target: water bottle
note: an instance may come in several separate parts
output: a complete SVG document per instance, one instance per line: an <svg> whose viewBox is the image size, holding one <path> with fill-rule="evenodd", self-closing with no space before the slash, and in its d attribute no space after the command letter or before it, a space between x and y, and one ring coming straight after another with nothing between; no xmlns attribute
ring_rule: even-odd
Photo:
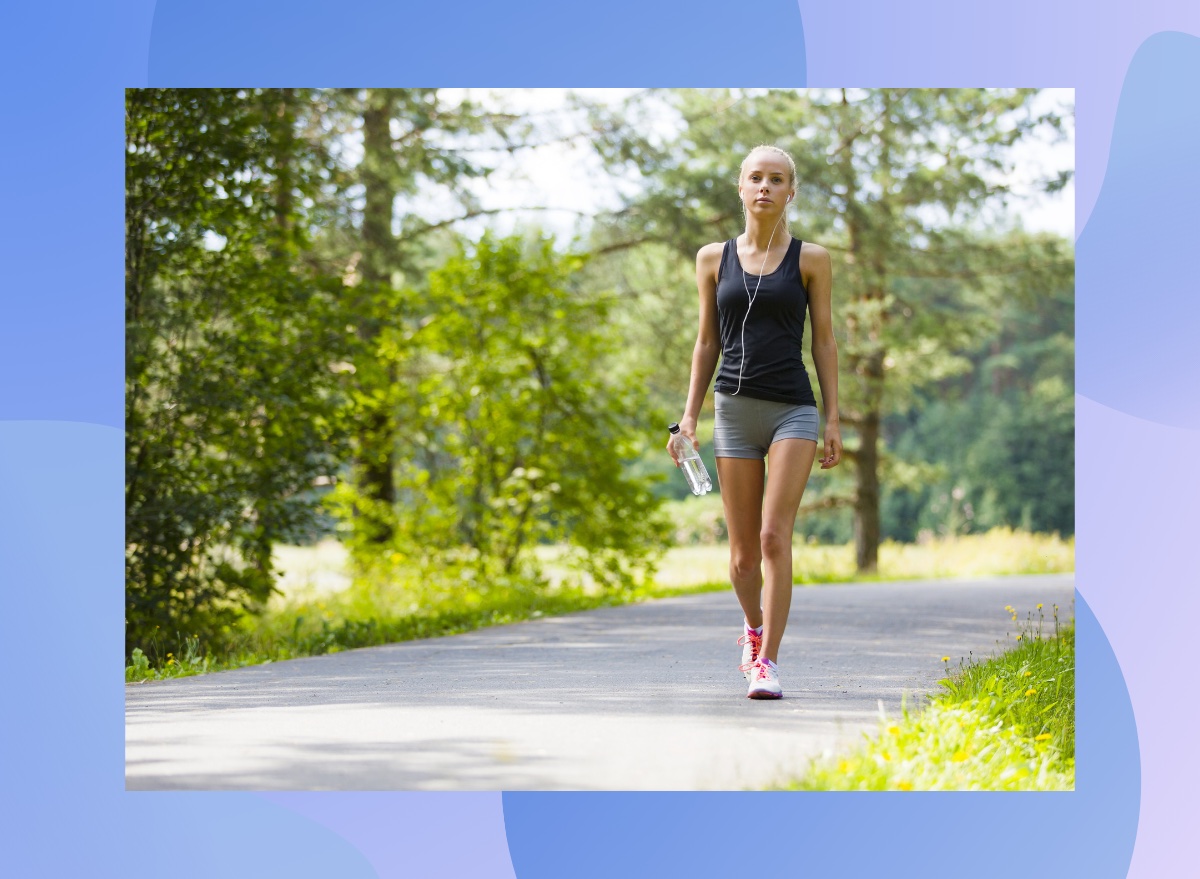
<svg viewBox="0 0 1200 879"><path fill-rule="evenodd" d="M689 487L694 495L703 495L712 490L712 482L707 470L696 449L690 441L680 433L679 423L671 423L669 427L672 448L687 479Z"/></svg>

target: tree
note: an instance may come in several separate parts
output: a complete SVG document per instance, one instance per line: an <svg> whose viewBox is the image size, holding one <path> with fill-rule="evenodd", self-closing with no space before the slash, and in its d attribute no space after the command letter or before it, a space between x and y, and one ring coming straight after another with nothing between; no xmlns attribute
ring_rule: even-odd
<svg viewBox="0 0 1200 879"><path fill-rule="evenodd" d="M327 156L298 136L296 118L305 98L288 90L153 90L127 91L126 208L126 645L154 653L160 635L194 634L217 638L242 610L260 608L274 587L270 552L275 542L293 537L311 521L314 505L308 492L315 478L331 472L341 448L340 397L328 363L345 350L344 318L338 314L338 283L306 269L296 258L308 235L301 204L318 186Z"/></svg>
<svg viewBox="0 0 1200 879"><path fill-rule="evenodd" d="M490 169L469 157L483 146L504 146L515 119L508 114L487 112L469 100L449 104L437 89L387 89L343 90L332 101L338 114L352 119L349 129L361 124L363 159L345 179L343 196L354 206L361 202L361 216L353 206L343 220L340 251L333 249L346 267L352 287L349 312L359 343L352 360L355 437L354 478L359 502L350 514L352 523L368 539L354 543L361 548L389 544L396 530L396 446L402 426L395 421L410 387L397 362L380 347L384 333L413 319L400 292L403 278L423 276L429 259L427 235L444 226L406 209L402 201L435 190L453 195L465 218L478 212L477 202L461 184L465 179L486 175Z"/></svg>
<svg viewBox="0 0 1200 879"><path fill-rule="evenodd" d="M417 565L433 559L431 567L483 590L490 584L538 581L543 574L534 549L541 543L560 543L570 548L569 562L600 585L632 585L649 566L666 530L645 480L628 478L623 465L642 451L653 414L639 385L612 380L609 364L620 355L617 339L607 330L611 301L572 284L583 261L579 256L555 254L550 239L494 238L487 234L474 247L463 247L430 275L428 292L407 291L409 309L425 315L416 325L385 330L380 346L415 383L399 409L407 441L398 450L398 500L403 510L390 551ZM348 507L358 503L351 489L343 487L339 495Z"/></svg>

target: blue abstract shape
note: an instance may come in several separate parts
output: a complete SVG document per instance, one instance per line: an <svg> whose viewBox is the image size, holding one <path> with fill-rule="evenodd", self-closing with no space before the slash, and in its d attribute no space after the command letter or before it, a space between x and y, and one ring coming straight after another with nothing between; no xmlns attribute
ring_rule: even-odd
<svg viewBox="0 0 1200 879"><path fill-rule="evenodd" d="M226 792L137 792L124 795L124 876L169 876L173 879L211 879L215 877L336 877L340 879L377 879L380 875L361 852L341 836L314 821L250 793Z"/></svg>
<svg viewBox="0 0 1200 879"><path fill-rule="evenodd" d="M911 875L957 879L1010 879L1015 873L1033 877L1085 876L1094 879L1126 877L1136 835L1140 794L1138 742L1132 707L1121 671L1103 630L1082 597L1077 594L1077 785L1075 793L725 792L683 793L504 793L505 819L511 856L518 879L688 876L697 879L724 879L745 872L749 858L779 875L853 877L892 875L910 859L920 865ZM768 842L765 851L752 842L757 816L765 819L760 828Z"/></svg>
<svg viewBox="0 0 1200 879"><path fill-rule="evenodd" d="M353 879L377 876L364 857L340 836L299 815L245 793L125 793L123 777L124 736L122 654L124 558L123 432L113 428L65 422L0 422L0 461L5 462L3 502L0 506L0 579L4 584L6 631L0 642L0 660L10 672L5 684L5 723L0 724L0 749L5 756L0 845L5 876L91 877L149 875L180 877L338 876Z"/></svg>
<svg viewBox="0 0 1200 879"><path fill-rule="evenodd" d="M123 420L123 169L124 88L143 83L145 71L145 42L153 6L146 0L117 4L62 4L52 7L30 2L4 3L0 38L0 69L11 88L5 107L5 136L0 139L0 163L5 169L4 210L0 211L0 263L5 267L0 292L0 419L69 420L120 426Z"/></svg>
<svg viewBox="0 0 1200 879"><path fill-rule="evenodd" d="M474 879L515 879L504 833L500 792L461 792L323 791L319 792L274 792L258 794L266 800L287 807L337 832L358 849L385 876L470 877Z"/></svg>
<svg viewBox="0 0 1200 879"><path fill-rule="evenodd" d="M564 3L559 0L531 0L519 3L476 3L450 9L442 5L351 0L335 5L319 0L297 0L285 6L273 3L246 4L232 0L197 3L163 0L157 6L152 34L149 75L151 85L192 86L257 86L426 84L447 87L506 86L642 87L686 84L696 87L771 85L804 86L806 65L800 10L794 0L759 0L749 7L716 0L693 0L686 4L647 3L642 0L609 0L601 4Z"/></svg>
<svg viewBox="0 0 1200 879"><path fill-rule="evenodd" d="M1200 229L1195 206L1200 202L1200 107L1200 38L1180 33L1160 33L1144 41L1130 64L1117 112L1107 173L1093 212L1077 243L1077 363L1079 392L1111 408L1170 426L1200 428L1200 397L1196 392L1196 340L1200 327L1200 304L1194 259Z"/></svg>

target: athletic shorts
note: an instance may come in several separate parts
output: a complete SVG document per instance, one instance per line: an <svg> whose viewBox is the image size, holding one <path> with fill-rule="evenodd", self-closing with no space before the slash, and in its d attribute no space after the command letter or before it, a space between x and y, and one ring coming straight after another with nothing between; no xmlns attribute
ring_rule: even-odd
<svg viewBox="0 0 1200 879"><path fill-rule="evenodd" d="M714 457L726 457L763 459L773 442L787 438L799 438L817 442L819 418L816 406L774 402L738 395L714 392L715 410Z"/></svg>

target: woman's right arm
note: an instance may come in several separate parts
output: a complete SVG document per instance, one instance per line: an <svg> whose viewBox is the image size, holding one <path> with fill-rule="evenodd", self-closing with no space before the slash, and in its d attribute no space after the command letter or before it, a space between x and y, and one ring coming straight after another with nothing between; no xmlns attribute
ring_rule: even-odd
<svg viewBox="0 0 1200 879"><path fill-rule="evenodd" d="M687 401L683 417L679 420L680 432L698 447L695 434L699 414L721 352L721 345L716 296L717 275L724 244L718 242L706 245L698 251L696 263L696 275L699 298L699 320L697 338L693 352ZM679 463L672 451L672 457L678 467Z"/></svg>

